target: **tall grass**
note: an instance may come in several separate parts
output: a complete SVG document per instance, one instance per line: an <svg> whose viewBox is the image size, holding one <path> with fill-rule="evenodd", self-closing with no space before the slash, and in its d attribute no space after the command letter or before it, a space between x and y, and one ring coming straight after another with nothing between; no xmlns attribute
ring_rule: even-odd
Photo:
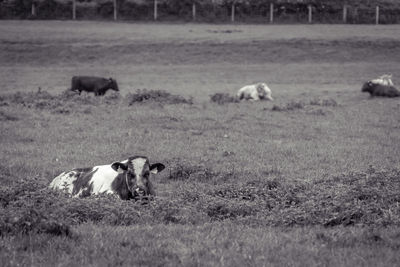
<svg viewBox="0 0 400 267"><path fill-rule="evenodd" d="M365 172L359 173L350 173L309 182L281 180L277 178L233 183L233 179L210 187L203 173L213 173L204 169L200 174L199 169L186 168L186 173L182 175L183 169L179 167L170 174L170 179L191 179L191 185L182 185L175 188L173 198L157 197L149 203L122 201L114 196L95 196L84 199L70 198L62 192L57 192L47 189L47 179L20 179L3 188L0 192L1 215L0 230L1 235L21 233L38 232L69 235L72 226L87 222L104 225L173 224L196 225L214 221L229 220L236 223L260 227L265 226L307 226L314 225L334 227L354 225L379 227L400 226L399 198L400 182L400 169L375 171L372 167Z"/></svg>

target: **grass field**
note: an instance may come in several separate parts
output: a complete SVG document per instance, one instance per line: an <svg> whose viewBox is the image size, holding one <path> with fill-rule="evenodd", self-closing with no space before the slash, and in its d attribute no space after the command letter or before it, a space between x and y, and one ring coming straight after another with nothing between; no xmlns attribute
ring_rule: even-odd
<svg viewBox="0 0 400 267"><path fill-rule="evenodd" d="M396 25L266 25L149 24L49 21L2 21L0 25L0 176L0 262L5 266L314 266L398 266L400 261L400 128L400 99L371 98L360 91L362 82L390 72L396 85L400 76L400 28ZM45 188L52 178L67 169L110 163L136 154L149 156L151 161L165 163L167 169L153 178L158 196L148 205L104 197L83 199L71 199ZM109 92L101 99L90 95L70 96L63 93L70 85L71 76L80 74L115 77L119 83L120 95ZM273 91L274 102L216 104L210 101L210 95L217 93L234 94L241 86L259 81L265 81ZM163 90L183 97L193 104L181 104L162 99L129 105L129 99L138 89Z"/></svg>

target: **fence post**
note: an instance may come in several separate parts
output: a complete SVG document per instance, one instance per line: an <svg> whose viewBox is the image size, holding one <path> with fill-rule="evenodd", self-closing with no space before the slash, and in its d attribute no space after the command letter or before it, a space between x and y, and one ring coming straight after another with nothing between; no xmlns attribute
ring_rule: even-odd
<svg viewBox="0 0 400 267"><path fill-rule="evenodd" d="M359 23L359 22L358 7L355 7L354 12L355 22L358 23Z"/></svg>
<svg viewBox="0 0 400 267"><path fill-rule="evenodd" d="M310 5L308 5L308 23L312 23L312 6Z"/></svg>
<svg viewBox="0 0 400 267"><path fill-rule="evenodd" d="M31 13L32 17L36 16L36 10L35 3L36 2L32 1L31 9Z"/></svg>
<svg viewBox="0 0 400 267"><path fill-rule="evenodd" d="M72 0L72 19L75 20L76 20L76 0Z"/></svg>
<svg viewBox="0 0 400 267"><path fill-rule="evenodd" d="M157 11L158 7L158 1L156 0L154 0L154 20L157 20L158 16L158 9Z"/></svg>
<svg viewBox="0 0 400 267"><path fill-rule="evenodd" d="M114 13L113 11L114 17L115 22L117 19L117 0L113 0L113 5Z"/></svg>
<svg viewBox="0 0 400 267"><path fill-rule="evenodd" d="M376 6L376 22L375 22L377 26L379 24L379 20L380 12L379 6Z"/></svg>
<svg viewBox="0 0 400 267"><path fill-rule="evenodd" d="M196 19L196 4L197 3L193 2L192 7L192 16L194 22Z"/></svg>
<svg viewBox="0 0 400 267"><path fill-rule="evenodd" d="M235 20L235 4L233 1L231 8L231 22L234 22Z"/></svg>
<svg viewBox="0 0 400 267"><path fill-rule="evenodd" d="M343 23L347 23L347 5L343 5Z"/></svg>
<svg viewBox="0 0 400 267"><path fill-rule="evenodd" d="M270 6L270 23L273 23L274 19L274 5L271 1Z"/></svg>

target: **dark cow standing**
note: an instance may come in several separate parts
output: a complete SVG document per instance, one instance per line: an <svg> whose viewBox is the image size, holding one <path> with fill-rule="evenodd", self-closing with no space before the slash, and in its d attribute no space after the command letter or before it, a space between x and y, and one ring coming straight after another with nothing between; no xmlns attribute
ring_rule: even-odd
<svg viewBox="0 0 400 267"><path fill-rule="evenodd" d="M369 81L365 83L364 84L361 90L362 92L366 92L370 93L370 96L393 97L399 97L400 95L400 91L395 88L394 86L388 85L384 85L372 82L373 81Z"/></svg>
<svg viewBox="0 0 400 267"><path fill-rule="evenodd" d="M109 78L110 79L100 77L90 76L73 76L71 82L71 89L69 90L75 91L79 91L79 95L83 91L89 92L93 92L96 96L101 96L105 94L108 89L111 89L115 91L119 91L118 85L115 79Z"/></svg>

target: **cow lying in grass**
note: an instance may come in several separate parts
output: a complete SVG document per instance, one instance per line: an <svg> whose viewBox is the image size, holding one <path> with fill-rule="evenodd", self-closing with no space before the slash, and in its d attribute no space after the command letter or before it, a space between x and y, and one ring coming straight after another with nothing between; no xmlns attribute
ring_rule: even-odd
<svg viewBox="0 0 400 267"><path fill-rule="evenodd" d="M264 83L258 83L256 84L248 85L243 87L238 90L237 94L237 98L240 100L249 100L253 101L260 100L270 100L272 101L273 99L271 95L272 94L270 88Z"/></svg>
<svg viewBox="0 0 400 267"><path fill-rule="evenodd" d="M394 87L393 86L378 84L373 83L370 81L364 84L361 91L370 93L370 96L392 97L399 97L400 95L400 91Z"/></svg>
<svg viewBox="0 0 400 267"><path fill-rule="evenodd" d="M123 200L147 198L149 196L155 195L150 176L163 170L165 167L162 163L157 163L150 165L148 158L141 156L134 156L125 160L107 165L96 166L87 168L79 168L64 172L54 178L49 187L53 189L60 189L75 197L83 197L100 194L116 194Z"/></svg>
<svg viewBox="0 0 400 267"><path fill-rule="evenodd" d="M109 78L110 79L100 77L90 76L74 76L71 80L71 86L70 90L74 91L78 91L80 96L82 91L91 92L93 92L96 96L100 96L105 95L106 91L110 89L114 90L115 91L119 91L118 85L115 79Z"/></svg>
<svg viewBox="0 0 400 267"><path fill-rule="evenodd" d="M370 96L393 97L399 97L400 95L400 91L393 86L393 83L391 79L392 75L382 75L382 76L376 79L371 80L363 84L361 91L370 93Z"/></svg>

